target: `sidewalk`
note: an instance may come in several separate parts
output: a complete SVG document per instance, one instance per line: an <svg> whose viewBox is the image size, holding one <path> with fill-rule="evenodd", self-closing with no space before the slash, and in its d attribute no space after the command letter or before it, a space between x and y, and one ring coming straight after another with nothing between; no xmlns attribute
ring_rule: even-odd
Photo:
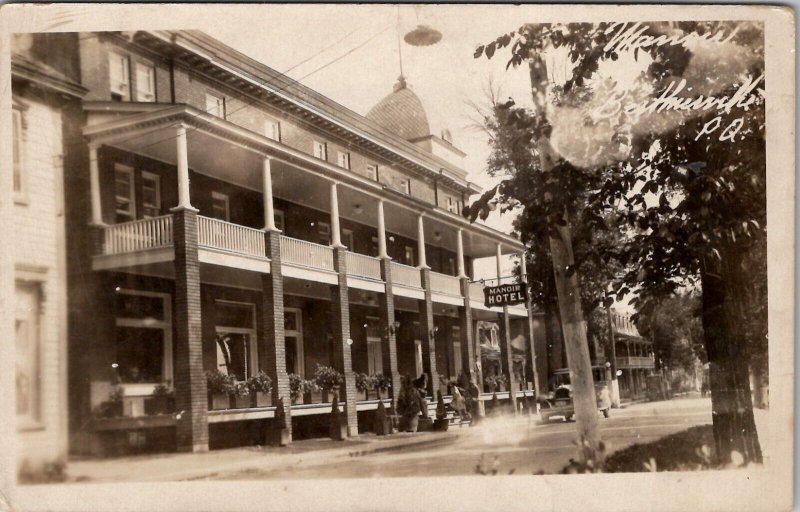
<svg viewBox="0 0 800 512"><path fill-rule="evenodd" d="M267 470L271 468L294 466L338 458L347 459L373 453L402 449L441 446L454 443L467 428L452 428L445 432L398 433L388 436L379 436L369 433L360 434L358 438L335 441L328 439L316 439L296 441L286 447L254 446L211 451L204 453L169 453L102 459L71 460L67 466L68 482L157 481L167 481L201 479L223 472L235 470Z"/></svg>

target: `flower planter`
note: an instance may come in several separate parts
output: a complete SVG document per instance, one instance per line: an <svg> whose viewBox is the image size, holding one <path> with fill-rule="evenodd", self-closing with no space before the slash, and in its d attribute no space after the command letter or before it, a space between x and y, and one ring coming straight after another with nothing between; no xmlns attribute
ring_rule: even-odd
<svg viewBox="0 0 800 512"><path fill-rule="evenodd" d="M398 430L402 432L416 432L418 428L419 417L415 415L416 416L400 416L398 424Z"/></svg>
<svg viewBox="0 0 800 512"><path fill-rule="evenodd" d="M216 393L208 395L208 406L209 410L219 410L226 409L230 408L230 397L225 393Z"/></svg>
<svg viewBox="0 0 800 512"><path fill-rule="evenodd" d="M250 400L250 407L253 408L263 407L267 407L272 405L271 393L263 392L257 392L249 394Z"/></svg>
<svg viewBox="0 0 800 512"><path fill-rule="evenodd" d="M291 399L291 404L294 405L301 405L305 403L306 403L306 394L302 394Z"/></svg>
<svg viewBox="0 0 800 512"><path fill-rule="evenodd" d="M144 406L145 415L170 414L174 412L174 397L168 396L154 396L145 399Z"/></svg>
<svg viewBox="0 0 800 512"><path fill-rule="evenodd" d="M231 395L231 408L236 409L242 409L250 407L251 398L249 394L241 396L237 395Z"/></svg>
<svg viewBox="0 0 800 512"><path fill-rule="evenodd" d="M419 418L418 423L417 432L428 432L433 431L434 420L430 418Z"/></svg>
<svg viewBox="0 0 800 512"><path fill-rule="evenodd" d="M435 419L433 422L433 430L437 432L444 432L448 430L449 425L449 421L446 417L442 419Z"/></svg>

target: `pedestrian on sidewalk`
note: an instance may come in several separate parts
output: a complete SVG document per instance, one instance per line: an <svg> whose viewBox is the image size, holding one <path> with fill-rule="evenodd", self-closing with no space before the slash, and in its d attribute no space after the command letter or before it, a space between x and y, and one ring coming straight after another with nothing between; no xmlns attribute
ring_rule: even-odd
<svg viewBox="0 0 800 512"><path fill-rule="evenodd" d="M423 407L419 392L415 387L413 381L407 374L401 377L401 389L397 401L397 413L400 417L399 421L398 430L405 432L416 432L420 413Z"/></svg>

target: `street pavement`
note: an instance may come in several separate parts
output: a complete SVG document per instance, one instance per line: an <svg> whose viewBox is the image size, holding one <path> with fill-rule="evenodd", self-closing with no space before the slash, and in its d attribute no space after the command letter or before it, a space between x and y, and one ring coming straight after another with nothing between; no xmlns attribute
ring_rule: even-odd
<svg viewBox="0 0 800 512"><path fill-rule="evenodd" d="M168 454L70 462L67 469L71 481L157 481L220 480L449 476L474 475L479 464L484 472L496 470L498 474L558 473L576 454L575 423L555 421L542 425L524 414L488 419L471 428L452 428L446 433L398 434L380 437L368 434L344 441L322 439L296 442L288 447L251 447L214 451L202 454ZM610 453L636 443L646 443L700 424L711 424L711 403L709 398L686 398L667 401L632 404L622 409L613 409L611 418L605 419L600 416L601 436ZM756 418L758 425L765 415L760 411Z"/></svg>

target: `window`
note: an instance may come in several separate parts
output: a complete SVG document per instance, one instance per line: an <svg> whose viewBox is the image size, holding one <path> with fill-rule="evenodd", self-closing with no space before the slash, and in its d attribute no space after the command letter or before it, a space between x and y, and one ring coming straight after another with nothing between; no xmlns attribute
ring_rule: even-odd
<svg viewBox="0 0 800 512"><path fill-rule="evenodd" d="M136 63L136 100L140 102L156 102L155 70L154 66L142 63Z"/></svg>
<svg viewBox="0 0 800 512"><path fill-rule="evenodd" d="M367 164L366 169L367 177L372 180L377 181L378 181L378 166L374 164Z"/></svg>
<svg viewBox="0 0 800 512"><path fill-rule="evenodd" d="M23 137L22 112L16 108L12 110L13 149L13 190L16 199L21 199L25 192L25 187L23 171Z"/></svg>
<svg viewBox="0 0 800 512"><path fill-rule="evenodd" d="M378 237L373 236L372 238L371 236L372 251L372 255L377 256L375 257L379 256L379 244Z"/></svg>
<svg viewBox="0 0 800 512"><path fill-rule="evenodd" d="M111 98L116 101L131 101L130 80L130 62L128 56L123 55L115 52L109 52L109 70Z"/></svg>
<svg viewBox="0 0 800 512"><path fill-rule="evenodd" d="M348 229L341 229L341 240L343 245L344 245L352 251L354 246L354 234L352 230Z"/></svg>
<svg viewBox="0 0 800 512"><path fill-rule="evenodd" d="M400 189L403 193L411 195L411 180L406 178L401 180L401 185Z"/></svg>
<svg viewBox="0 0 800 512"><path fill-rule="evenodd" d="M161 211L160 182L160 176L144 171L142 173L142 206L144 218L152 218L160 215Z"/></svg>
<svg viewBox="0 0 800 512"><path fill-rule="evenodd" d="M212 191L212 217L219 220L230 221L230 213L229 196L225 194L214 191Z"/></svg>
<svg viewBox="0 0 800 512"><path fill-rule="evenodd" d="M455 259L452 257L448 257L446 261L446 265L444 273L448 275L452 276L456 275L455 263Z"/></svg>
<svg viewBox="0 0 800 512"><path fill-rule="evenodd" d="M285 233L285 221L284 212L278 209L274 209L274 220L276 228Z"/></svg>
<svg viewBox="0 0 800 512"><path fill-rule="evenodd" d="M456 212L457 214L461 214L463 210L463 201L459 200L458 200L456 204Z"/></svg>
<svg viewBox="0 0 800 512"><path fill-rule="evenodd" d="M114 164L115 180L115 194L117 222L124 222L136 219L135 200L134 172L133 168L119 164Z"/></svg>
<svg viewBox="0 0 800 512"><path fill-rule="evenodd" d="M146 383L151 384L166 382L172 383L171 302L169 294L141 291L119 290L115 298L115 324L116 356L114 363L119 380L124 384Z"/></svg>
<svg viewBox="0 0 800 512"><path fill-rule="evenodd" d="M15 327L16 369L15 377L16 383L16 414L21 426L28 424L36 424L41 418L41 377L40 373L41 329L40 321L41 307L41 284L17 281L16 289Z"/></svg>
<svg viewBox="0 0 800 512"><path fill-rule="evenodd" d="M454 201L452 197L448 197L447 200L447 211L452 213L453 211L454 213L455 205Z"/></svg>
<svg viewBox="0 0 800 512"><path fill-rule="evenodd" d="M366 333L368 360L368 371L369 375L383 372L382 345L382 341L379 328L380 320L374 317L367 317L366 329Z"/></svg>
<svg viewBox="0 0 800 512"><path fill-rule="evenodd" d="M414 266L414 251L413 247L409 246L405 246L404 251L404 262L405 264L410 266Z"/></svg>
<svg viewBox="0 0 800 512"><path fill-rule="evenodd" d="M276 141L280 141L281 139L280 122L270 119L265 119L265 125L264 132L265 136L271 139Z"/></svg>
<svg viewBox="0 0 800 512"><path fill-rule="evenodd" d="M331 241L331 233L330 224L326 222L318 222L317 226L318 238L318 243L325 245L330 245Z"/></svg>
<svg viewBox="0 0 800 512"><path fill-rule="evenodd" d="M313 141L313 153L314 157L324 160L327 160L327 144L323 142Z"/></svg>
<svg viewBox="0 0 800 512"><path fill-rule="evenodd" d="M237 381L243 381L258 371L258 363L255 330L255 308L253 304L224 301L217 301L215 305L216 333L216 353L217 369L224 374L234 376Z"/></svg>
<svg viewBox="0 0 800 512"><path fill-rule="evenodd" d="M350 152L345 152L339 151L337 155L337 161L339 166L346 169L350 169Z"/></svg>
<svg viewBox="0 0 800 512"><path fill-rule="evenodd" d="M207 91L206 96L206 112L208 113L224 119L226 115L225 108L225 97Z"/></svg>
<svg viewBox="0 0 800 512"><path fill-rule="evenodd" d="M284 330L286 357L286 367L288 373L294 373L304 377L305 373L303 346L302 314L300 309L292 308L284 308Z"/></svg>

